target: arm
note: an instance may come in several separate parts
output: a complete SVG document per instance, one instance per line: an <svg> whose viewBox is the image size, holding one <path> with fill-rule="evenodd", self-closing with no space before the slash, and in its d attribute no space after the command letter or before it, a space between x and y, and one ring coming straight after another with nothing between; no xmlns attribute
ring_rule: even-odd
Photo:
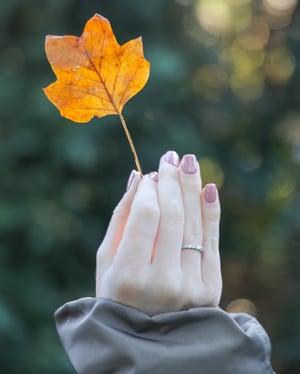
<svg viewBox="0 0 300 374"><path fill-rule="evenodd" d="M96 298L88 298L69 303L58 310L56 314L57 327L62 341L71 361L78 373L200 373L236 373L272 373L269 360L270 346L267 335L256 320L246 315L230 315L217 308L222 287L218 246L219 202L215 185L208 185L202 190L199 167L193 156L185 156L179 165L179 158L174 152L170 152L161 159L158 176L152 173L140 181L137 174L114 213L105 238L98 251L97 262ZM191 249L182 250L182 243L203 244L204 252Z"/></svg>

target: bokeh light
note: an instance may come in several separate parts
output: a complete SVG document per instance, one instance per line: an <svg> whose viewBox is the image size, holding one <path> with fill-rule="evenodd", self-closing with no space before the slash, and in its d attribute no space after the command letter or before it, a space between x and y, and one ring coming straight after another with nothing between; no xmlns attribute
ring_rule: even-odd
<svg viewBox="0 0 300 374"><path fill-rule="evenodd" d="M196 13L199 21L201 25L206 31L215 35L220 35L227 32L231 29L233 22L233 18L230 8L226 2L222 0L217 0L213 1L207 0L199 0L196 4Z"/></svg>
<svg viewBox="0 0 300 374"><path fill-rule="evenodd" d="M264 69L265 69L266 77L272 82L278 84L282 84L287 82L291 78L296 66L295 59L293 55L289 49L285 47L276 47L278 48L273 48L268 51L266 58Z"/></svg>
<svg viewBox="0 0 300 374"><path fill-rule="evenodd" d="M283 120L278 123L276 129L275 129L277 137L285 140L285 141L291 150L292 157L295 162L300 163L300 112L289 112L283 119Z"/></svg>
<svg viewBox="0 0 300 374"><path fill-rule="evenodd" d="M297 5L298 1L296 0L263 0L263 4L267 21L272 29L280 29L287 26L291 22L291 18L294 11Z"/></svg>
<svg viewBox="0 0 300 374"><path fill-rule="evenodd" d="M201 158L197 161L199 161L203 183L203 184L210 183L215 183L218 188L221 188L223 184L224 180L224 173L220 164L218 161L210 158Z"/></svg>
<svg viewBox="0 0 300 374"><path fill-rule="evenodd" d="M296 178L292 175L286 171L281 169L279 169L270 175L269 180L268 187L269 185L268 192L268 198L276 200L287 199L291 197L295 193L296 189Z"/></svg>
<svg viewBox="0 0 300 374"><path fill-rule="evenodd" d="M246 313L255 317L257 316L257 312L256 307L254 303L247 299L242 298L240 299L236 299L229 303L226 308L226 311L230 313Z"/></svg>
<svg viewBox="0 0 300 374"><path fill-rule="evenodd" d="M211 70L203 71L195 78L194 87L200 78L211 86L220 82L220 71L223 78L226 76L228 86L232 88L232 93L243 102L251 102L256 101L264 94L266 81L276 84L283 84L291 78L295 70L295 59L291 51L282 43L273 43L273 37L272 30L285 27L290 21L297 4L296 0L281 1L277 0L264 0L263 7L256 8L256 2L251 1L223 0L212 1L206 0L197 0L195 4L195 16L198 22L198 31L196 26L190 19L186 25L187 32L203 42L208 48L218 48L219 65L216 71L215 82L211 77ZM205 92L206 97L216 100L216 95L210 88ZM226 84L222 78L222 85Z"/></svg>

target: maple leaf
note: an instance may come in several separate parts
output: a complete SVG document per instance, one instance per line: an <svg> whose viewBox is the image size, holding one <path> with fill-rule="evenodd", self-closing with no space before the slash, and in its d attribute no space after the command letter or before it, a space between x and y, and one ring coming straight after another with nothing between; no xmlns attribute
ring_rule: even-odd
<svg viewBox="0 0 300 374"><path fill-rule="evenodd" d="M113 114L118 115L130 144L138 169L142 174L135 148L122 114L122 110L127 101L140 91L145 85L149 77L150 63L144 58L142 40L138 38L130 41L123 45L119 45L115 37L109 21L96 13L86 24L82 35L78 37L69 35L61 36L50 35L46 37L45 49L48 60L56 76L57 80L44 89L46 96L59 110L62 116L75 122L85 123L95 116L100 117Z"/></svg>

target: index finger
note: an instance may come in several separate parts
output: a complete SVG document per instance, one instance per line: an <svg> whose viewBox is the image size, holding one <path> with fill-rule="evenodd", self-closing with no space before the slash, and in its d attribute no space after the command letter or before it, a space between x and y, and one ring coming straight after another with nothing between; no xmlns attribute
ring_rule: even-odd
<svg viewBox="0 0 300 374"><path fill-rule="evenodd" d="M139 267L144 264L150 264L154 245L159 223L160 215L160 211L157 198L157 184L155 179L150 176L144 176L139 184L136 194L134 198L126 224L124 229L123 236L119 245L114 261L119 262L120 265L125 264L130 266Z"/></svg>

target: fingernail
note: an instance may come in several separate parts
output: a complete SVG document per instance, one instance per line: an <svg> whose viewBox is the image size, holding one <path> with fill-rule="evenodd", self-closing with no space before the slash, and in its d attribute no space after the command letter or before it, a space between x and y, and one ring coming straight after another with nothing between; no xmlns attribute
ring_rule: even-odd
<svg viewBox="0 0 300 374"><path fill-rule="evenodd" d="M179 158L178 154L174 151L168 151L165 155L164 157L166 161L167 162L175 166L178 166L180 161Z"/></svg>
<svg viewBox="0 0 300 374"><path fill-rule="evenodd" d="M156 172L152 172L148 174L148 177L154 181L157 182L158 180L158 173Z"/></svg>
<svg viewBox="0 0 300 374"><path fill-rule="evenodd" d="M139 174L136 170L132 170L130 176L129 176L126 188L126 191L128 191L132 185L134 180L135 180L135 179Z"/></svg>
<svg viewBox="0 0 300 374"><path fill-rule="evenodd" d="M208 184L207 184L204 189L204 198L207 203L214 203L216 201L217 195L216 185L212 183Z"/></svg>
<svg viewBox="0 0 300 374"><path fill-rule="evenodd" d="M197 161L195 155L187 154L189 155L184 155L181 162L181 167L183 172L187 174L195 174L197 171Z"/></svg>

